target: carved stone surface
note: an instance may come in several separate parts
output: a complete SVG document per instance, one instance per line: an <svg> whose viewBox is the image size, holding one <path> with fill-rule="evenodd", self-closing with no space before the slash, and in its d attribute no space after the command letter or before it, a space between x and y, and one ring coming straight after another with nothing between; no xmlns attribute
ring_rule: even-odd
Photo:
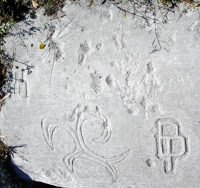
<svg viewBox="0 0 200 188"><path fill-rule="evenodd" d="M2 108L0 122L1 135L5 135L4 142L16 148L12 156L13 162L33 180L40 181L61 187L70 188L161 188L169 187L176 188L199 188L200 182L199 172L200 166L200 96L200 75L200 57L199 16L197 11L188 11L184 16L168 14L168 22L164 25L161 11L157 13L157 19L149 15L144 16L142 12L133 15L131 7L127 8L125 12L114 5L94 5L89 8L87 4L82 3L75 5L67 5L56 19L43 16L43 9L36 13L37 19L32 19L27 16L27 20L15 26L12 31L14 35L6 37L4 48L10 57L13 57L13 69L9 77L9 81L5 90L11 94ZM39 48L41 42L45 45L44 49Z"/></svg>

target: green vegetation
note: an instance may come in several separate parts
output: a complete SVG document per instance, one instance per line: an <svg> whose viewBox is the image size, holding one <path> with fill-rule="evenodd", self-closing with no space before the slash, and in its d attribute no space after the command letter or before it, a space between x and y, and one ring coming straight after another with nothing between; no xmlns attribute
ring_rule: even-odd
<svg viewBox="0 0 200 188"><path fill-rule="evenodd" d="M15 22L17 22L23 20L30 9L36 9L34 8L44 7L45 11L45 14L50 16L51 15L56 14L58 10L60 10L63 5L65 1L66 0L37 0L39 1L33 0L1 0L0 3L0 37L5 36L5 35Z"/></svg>
<svg viewBox="0 0 200 188"><path fill-rule="evenodd" d="M1 25L0 31L0 35L3 36L7 33L9 29L12 25L14 22L21 21L25 16L28 12L29 7L25 4L23 4L23 1L17 0L1 0L0 5L0 27Z"/></svg>
<svg viewBox="0 0 200 188"><path fill-rule="evenodd" d="M61 9L65 2L65 0L1 0L0 3L0 37L5 36L14 23L23 20L30 9L35 9L40 7L44 7L45 11L45 14L49 16L52 15L56 14ZM128 2L139 5L153 6L156 2L157 3L161 6L169 9L173 9L183 2L192 6L192 7L196 7L200 6L200 3L195 3L195 1L193 0L158 0L156 1L148 0L102 0L102 4L103 4L107 1L111 2L111 3L119 5L120 4L124 4ZM88 7L92 7L95 2L94 0L85 0L88 1ZM72 2L76 0L68 0Z"/></svg>
<svg viewBox="0 0 200 188"><path fill-rule="evenodd" d="M6 145L0 140L0 160L1 162L5 162L9 159L10 153L11 152L10 148Z"/></svg>
<svg viewBox="0 0 200 188"><path fill-rule="evenodd" d="M39 0L38 2L39 6L41 6L45 8L45 13L48 15L52 15L57 13L57 11L61 9L65 1L66 0Z"/></svg>

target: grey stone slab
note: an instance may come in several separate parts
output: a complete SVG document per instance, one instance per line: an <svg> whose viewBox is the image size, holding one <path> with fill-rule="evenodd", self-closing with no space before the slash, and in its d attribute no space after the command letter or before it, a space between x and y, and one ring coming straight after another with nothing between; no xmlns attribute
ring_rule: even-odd
<svg viewBox="0 0 200 188"><path fill-rule="evenodd" d="M62 14L67 15L58 19L53 19L43 16L43 10L37 11L37 19L33 20L27 17L27 22L32 24L20 23L13 29L14 35L6 38L5 48L10 56L14 57L13 75L10 83L11 97L7 99L1 111L0 126L1 134L5 135L4 141L8 144L18 146L12 157L13 162L34 180L66 188L87 188L91 187L106 188L162 188L166 187L179 188L199 188L200 180L199 174L200 160L199 140L200 136L200 114L199 105L200 79L199 75L200 67L200 39L198 35L199 22L198 11L189 11L181 17L179 13L168 15L169 19L166 24L162 23L164 18L149 14L148 23L144 18L121 11L113 5L104 7L99 5L95 5L89 8L84 4L64 6ZM40 42L46 45L44 49L39 49ZM158 10L157 15L163 15Z"/></svg>

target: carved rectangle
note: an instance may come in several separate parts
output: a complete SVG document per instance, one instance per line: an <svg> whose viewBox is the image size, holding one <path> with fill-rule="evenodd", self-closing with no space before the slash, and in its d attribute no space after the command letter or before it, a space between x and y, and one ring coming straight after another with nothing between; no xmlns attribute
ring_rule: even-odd
<svg viewBox="0 0 200 188"><path fill-rule="evenodd" d="M171 125L173 124L169 125L171 124L163 124L162 127L162 136L165 137L172 137L178 135L178 133L177 126L175 125Z"/></svg>
<svg viewBox="0 0 200 188"><path fill-rule="evenodd" d="M183 150L183 144L181 139L171 139L170 142L170 153L176 155L181 155L181 154Z"/></svg>
<svg viewBox="0 0 200 188"><path fill-rule="evenodd" d="M162 146L162 153L163 155L167 155L169 152L169 147L168 140L167 139L163 139L161 140L162 144L161 142Z"/></svg>

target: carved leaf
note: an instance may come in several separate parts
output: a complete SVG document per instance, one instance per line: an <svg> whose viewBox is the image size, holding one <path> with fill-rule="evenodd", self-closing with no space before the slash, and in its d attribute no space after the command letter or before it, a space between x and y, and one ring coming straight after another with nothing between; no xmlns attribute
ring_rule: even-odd
<svg viewBox="0 0 200 188"><path fill-rule="evenodd" d="M127 157L129 155L130 149L129 150L125 152L120 155L119 155L116 157L115 157L108 159L109 162L113 164L116 163L117 163L121 161Z"/></svg>
<svg viewBox="0 0 200 188"><path fill-rule="evenodd" d="M65 156L63 160L68 169L72 172L74 172L73 166L75 159L81 156L82 154L82 152L76 152L76 150L70 154L66 156Z"/></svg>
<svg viewBox="0 0 200 188"><path fill-rule="evenodd" d="M111 135L111 130L109 128L105 128L100 138L97 138L93 139L95 142L100 143L104 143L108 141L110 139Z"/></svg>
<svg viewBox="0 0 200 188"><path fill-rule="evenodd" d="M42 121L41 126L43 131L43 135L45 139L45 140L52 150L54 149L53 144L53 140L52 142L53 136L53 134L55 130L58 126L57 126L54 124L50 124L44 120L46 120L46 119L45 117Z"/></svg>

